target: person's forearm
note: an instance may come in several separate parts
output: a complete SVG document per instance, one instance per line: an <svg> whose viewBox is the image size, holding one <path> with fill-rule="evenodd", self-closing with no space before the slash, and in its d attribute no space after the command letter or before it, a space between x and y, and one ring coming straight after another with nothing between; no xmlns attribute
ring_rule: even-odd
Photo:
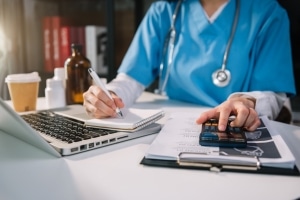
<svg viewBox="0 0 300 200"><path fill-rule="evenodd" d="M107 89L113 92L121 98L125 105L125 107L130 107L142 93L144 91L145 87L141 84L125 74L121 73L122 74L118 74L116 78L111 81L111 82L107 84Z"/></svg>
<svg viewBox="0 0 300 200"><path fill-rule="evenodd" d="M235 93L231 94L228 98L232 98L236 96L239 96L246 95L245 98L250 97L256 98L255 99L255 109L257 112L259 116L266 116L270 119L275 119L278 115L283 105L287 99L287 97L285 93L276 93L269 91L265 91L261 92L259 91L254 91L252 92L245 92ZM251 98L248 99L251 100Z"/></svg>

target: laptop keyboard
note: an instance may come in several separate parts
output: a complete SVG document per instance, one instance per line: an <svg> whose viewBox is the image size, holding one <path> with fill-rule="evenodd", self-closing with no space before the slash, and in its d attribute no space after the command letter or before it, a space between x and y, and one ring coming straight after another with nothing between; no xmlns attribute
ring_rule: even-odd
<svg viewBox="0 0 300 200"><path fill-rule="evenodd" d="M80 121L63 116L54 113L50 111L41 111L43 112L34 113L30 114L22 115L21 116L31 127L42 134L44 134L59 140L66 143L72 143L90 139L99 137L115 133L118 131L98 129L89 128L85 127L84 123Z"/></svg>

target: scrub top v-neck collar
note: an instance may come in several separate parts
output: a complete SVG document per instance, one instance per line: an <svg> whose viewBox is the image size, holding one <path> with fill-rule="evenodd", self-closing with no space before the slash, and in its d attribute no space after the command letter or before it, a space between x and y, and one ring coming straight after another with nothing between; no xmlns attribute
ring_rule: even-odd
<svg viewBox="0 0 300 200"><path fill-rule="evenodd" d="M226 4L225 6L215 19L214 19L211 23L207 17L207 15L204 10L201 6L201 3L197 0L188 0L189 5L189 9L193 20L194 20L195 24L195 26L199 31L203 30L203 27L206 27L211 25L214 26L219 26L224 30L230 30L231 28L232 23L230 23L230 26L228 26L228 20L227 22L223 19L227 19L231 22L232 22L234 18L234 11L236 7L235 2L234 0L229 0Z"/></svg>

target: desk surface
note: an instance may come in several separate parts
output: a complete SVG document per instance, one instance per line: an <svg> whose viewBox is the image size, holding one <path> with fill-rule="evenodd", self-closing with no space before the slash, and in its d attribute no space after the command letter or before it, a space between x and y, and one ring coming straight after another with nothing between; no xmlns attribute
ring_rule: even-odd
<svg viewBox="0 0 300 200"><path fill-rule="evenodd" d="M105 200L140 199L146 200L159 199L170 199L175 200L190 199L295 199L300 197L300 177L279 176L223 172L217 173L201 170L172 169L146 166L139 164L150 144L157 135L152 135L75 155L61 158L55 158L25 143L7 135L0 131L0 200L39 199L88 200L101 199ZM202 112L205 108L185 103L167 100L165 98L145 92L134 107L163 108L168 114L174 111L181 111ZM289 146L297 159L297 166L300 167L300 127L273 122L273 126L278 129ZM42 108L44 99L39 99L38 109ZM164 123L165 118L159 121Z"/></svg>

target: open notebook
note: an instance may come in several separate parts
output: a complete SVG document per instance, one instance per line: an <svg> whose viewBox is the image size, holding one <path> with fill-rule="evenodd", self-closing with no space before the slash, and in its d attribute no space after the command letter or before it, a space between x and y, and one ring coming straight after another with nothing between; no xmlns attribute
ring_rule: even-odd
<svg viewBox="0 0 300 200"><path fill-rule="evenodd" d="M122 109L123 118L116 118L94 119L90 119L85 121L85 125L91 127L100 127L111 130L117 130L130 131L130 132L138 130L156 121L164 116L164 112L162 110L154 109L142 109L130 108L128 109Z"/></svg>
<svg viewBox="0 0 300 200"><path fill-rule="evenodd" d="M42 150L58 157L66 155L70 155L90 150L121 142L159 132L161 125L157 123L154 123L157 118L149 120L133 132L102 129L103 127L92 128L85 125L85 121L91 119L86 114L82 105L72 105L60 109L46 110L34 112L18 114L13 110L0 98L0 129L3 133L8 134Z"/></svg>

